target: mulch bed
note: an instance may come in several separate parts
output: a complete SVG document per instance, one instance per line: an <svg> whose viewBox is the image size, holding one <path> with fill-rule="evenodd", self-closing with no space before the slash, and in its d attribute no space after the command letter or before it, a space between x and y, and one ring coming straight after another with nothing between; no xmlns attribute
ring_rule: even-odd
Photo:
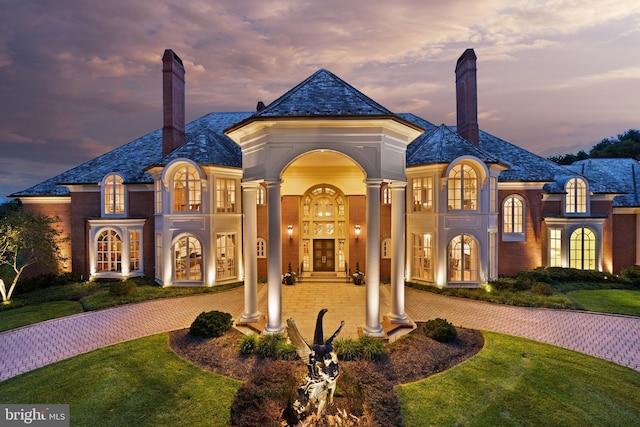
<svg viewBox="0 0 640 427"><path fill-rule="evenodd" d="M385 376L394 384L402 384L425 378L454 366L474 355L483 347L484 341L482 334L476 330L457 328L458 337L451 343L440 343L425 336L421 331L421 324L418 329L388 346L389 357L377 362ZM170 332L170 346L178 355L203 369L233 378L246 381L263 362L256 355L242 355L239 350L242 333L233 328L220 338L207 339L191 336L188 329ZM290 363L304 363L298 360Z"/></svg>

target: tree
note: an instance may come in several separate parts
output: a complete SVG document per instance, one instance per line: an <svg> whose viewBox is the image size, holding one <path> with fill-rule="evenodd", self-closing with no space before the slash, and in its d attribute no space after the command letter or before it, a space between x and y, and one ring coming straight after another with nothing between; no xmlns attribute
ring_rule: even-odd
<svg viewBox="0 0 640 427"><path fill-rule="evenodd" d="M49 267L54 271L58 271L58 265L66 259L61 254L59 245L65 240L59 231L52 226L59 220L50 217L23 210L19 202L8 202L0 205L0 272L10 284L8 288L4 281L0 277L0 292L3 302L9 302L20 277L27 267L36 263L41 263Z"/></svg>
<svg viewBox="0 0 640 427"><path fill-rule="evenodd" d="M560 165L569 165L576 161L583 160L590 158L632 158L636 160L640 160L640 130L630 129L614 138L605 138L599 143L593 146L588 154L582 150L575 154L556 155L547 158Z"/></svg>

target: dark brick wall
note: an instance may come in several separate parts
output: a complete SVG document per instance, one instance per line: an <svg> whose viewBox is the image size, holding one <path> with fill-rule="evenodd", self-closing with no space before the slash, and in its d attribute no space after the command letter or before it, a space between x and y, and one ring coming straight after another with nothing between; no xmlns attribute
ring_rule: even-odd
<svg viewBox="0 0 640 427"><path fill-rule="evenodd" d="M300 222L299 218L300 196L295 195L291 196L284 196L281 198L282 202L281 206L282 222L282 270L283 274L287 272L289 262L291 263L292 269L295 273L299 271L301 261L299 257L300 241ZM288 232L288 224L293 225L293 234L291 239L289 239Z"/></svg>
<svg viewBox="0 0 640 427"><path fill-rule="evenodd" d="M366 212L366 197L362 195L347 196L349 205L349 228L348 232L349 238L349 253L348 266L352 274L355 272L356 263L359 263L360 270L366 274L366 257L367 235ZM356 239L354 226L358 223L361 227L361 235Z"/></svg>
<svg viewBox="0 0 640 427"><path fill-rule="evenodd" d="M154 206L154 196L153 191L138 191L134 192L129 192L129 217L142 217L147 218L143 228L143 251L144 275L148 277L154 277L155 253L155 242L154 231L155 227Z"/></svg>
<svg viewBox="0 0 640 427"><path fill-rule="evenodd" d="M613 268L613 273L618 274L623 269L635 265L637 256L636 251L636 237L637 233L636 218L636 214L625 215L615 214L611 222L612 224L612 238L617 244L612 248ZM606 268L606 257L604 267Z"/></svg>

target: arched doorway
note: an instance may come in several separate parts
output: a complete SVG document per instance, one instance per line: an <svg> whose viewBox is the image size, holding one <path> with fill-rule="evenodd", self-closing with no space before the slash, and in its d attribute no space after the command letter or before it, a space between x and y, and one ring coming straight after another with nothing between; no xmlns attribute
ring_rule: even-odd
<svg viewBox="0 0 640 427"><path fill-rule="evenodd" d="M301 258L304 271L325 272L345 271L348 247L348 200L338 188L329 184L320 184L312 187L303 195L301 205Z"/></svg>

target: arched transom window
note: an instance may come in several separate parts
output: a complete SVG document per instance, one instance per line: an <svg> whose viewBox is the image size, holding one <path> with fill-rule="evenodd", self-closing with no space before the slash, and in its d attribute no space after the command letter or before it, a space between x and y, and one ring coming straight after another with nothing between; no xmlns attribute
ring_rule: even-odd
<svg viewBox="0 0 640 427"><path fill-rule="evenodd" d="M587 213L587 187L584 180L576 177L569 180L566 185L565 212L570 214Z"/></svg>
<svg viewBox="0 0 640 427"><path fill-rule="evenodd" d="M177 240L173 247L174 269L174 274L175 280L181 280L198 281L202 280L202 250L200 241L192 235L184 235Z"/></svg>
<svg viewBox="0 0 640 427"><path fill-rule="evenodd" d="M591 229L582 227L575 230L570 237L570 245L569 249L570 253L570 267L573 268L587 270L594 270L597 268L596 263L596 235Z"/></svg>
<svg viewBox="0 0 640 427"><path fill-rule="evenodd" d="M461 234L453 238L449 243L448 252L449 272L448 277L449 281L464 282L474 282L478 280L478 254L477 243L473 237L469 235Z"/></svg>
<svg viewBox="0 0 640 427"><path fill-rule="evenodd" d="M114 229L107 229L99 234L97 240L97 250L96 254L97 264L97 272L118 272L122 271L122 240L119 234Z"/></svg>
<svg viewBox="0 0 640 427"><path fill-rule="evenodd" d="M125 212L125 200L124 202L125 195L124 182L122 177L117 174L110 174L103 180L103 185L104 215L123 215Z"/></svg>
<svg viewBox="0 0 640 427"><path fill-rule="evenodd" d="M477 191L478 187L478 182L476 170L472 166L462 163L454 166L450 171L448 177L448 206L449 210L476 210L478 197Z"/></svg>
<svg viewBox="0 0 640 427"><path fill-rule="evenodd" d="M174 211L178 212L193 211L200 211L201 207L201 181L197 170L191 165L180 166L174 175L173 198Z"/></svg>

